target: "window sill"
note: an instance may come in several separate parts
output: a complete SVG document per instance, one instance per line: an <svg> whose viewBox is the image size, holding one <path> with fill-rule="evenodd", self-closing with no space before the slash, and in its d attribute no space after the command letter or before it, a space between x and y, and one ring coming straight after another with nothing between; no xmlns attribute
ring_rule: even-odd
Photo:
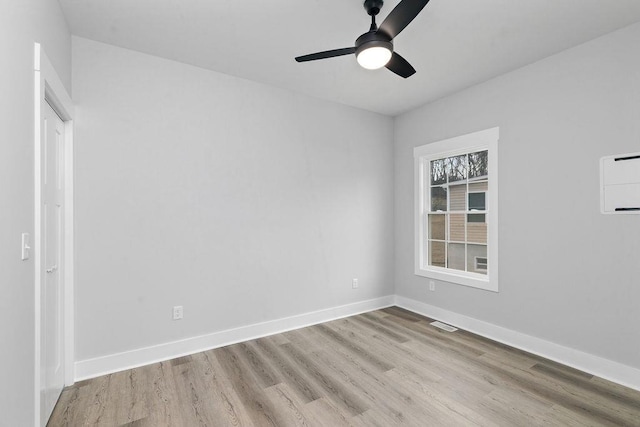
<svg viewBox="0 0 640 427"><path fill-rule="evenodd" d="M437 268L420 268L415 270L415 275L457 284L498 293L499 292L497 280L490 280L489 277L479 274L463 272L457 274L448 270Z"/></svg>

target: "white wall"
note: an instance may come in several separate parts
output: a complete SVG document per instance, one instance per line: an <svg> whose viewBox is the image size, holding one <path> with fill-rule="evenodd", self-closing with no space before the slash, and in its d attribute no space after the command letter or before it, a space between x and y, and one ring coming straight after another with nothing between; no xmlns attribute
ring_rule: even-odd
<svg viewBox="0 0 640 427"><path fill-rule="evenodd" d="M638 368L640 361L640 216L604 216L599 213L599 158L605 155L640 151L640 24L636 24L398 117L395 124L396 288L397 294ZM413 147L496 126L500 127L499 161L500 209L499 214L500 294L445 283L437 283L436 292L428 292L428 279L414 276L413 183Z"/></svg>
<svg viewBox="0 0 640 427"><path fill-rule="evenodd" d="M3 134L0 140L0 363L3 368L0 383L0 426L28 426L34 424L34 381L33 372L35 356L34 349L34 260L20 261L21 232L34 233L34 167L33 151L34 139L34 42L40 43L69 91L71 78L71 49L70 34L57 1L47 0L1 1L0 14L0 111Z"/></svg>
<svg viewBox="0 0 640 427"><path fill-rule="evenodd" d="M393 294L393 124L390 118L163 59L73 37L73 80L76 111L77 330L76 355L79 361L382 296ZM173 305L184 305L184 321L171 321ZM351 290L351 278L360 278L360 289Z"/></svg>

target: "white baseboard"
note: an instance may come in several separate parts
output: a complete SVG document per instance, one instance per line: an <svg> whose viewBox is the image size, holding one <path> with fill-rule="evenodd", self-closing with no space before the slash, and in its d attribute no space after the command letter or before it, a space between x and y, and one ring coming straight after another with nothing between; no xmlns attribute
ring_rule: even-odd
<svg viewBox="0 0 640 427"><path fill-rule="evenodd" d="M146 365L237 343L329 321L391 306L396 302L393 295L307 313L246 326L182 340L105 356L74 362L75 382L111 373Z"/></svg>
<svg viewBox="0 0 640 427"><path fill-rule="evenodd" d="M107 374L150 364L236 343L279 333L395 305L425 316L450 324L459 328L580 370L640 391L640 369L635 368L597 356L557 344L548 341L411 299L399 296L388 296L288 317L163 344L75 362L75 382Z"/></svg>
<svg viewBox="0 0 640 427"><path fill-rule="evenodd" d="M415 300L396 295L396 305L419 314L450 324L454 326L499 342L537 355L591 374L640 391L640 369L632 367L597 356L557 344L519 332L440 308Z"/></svg>

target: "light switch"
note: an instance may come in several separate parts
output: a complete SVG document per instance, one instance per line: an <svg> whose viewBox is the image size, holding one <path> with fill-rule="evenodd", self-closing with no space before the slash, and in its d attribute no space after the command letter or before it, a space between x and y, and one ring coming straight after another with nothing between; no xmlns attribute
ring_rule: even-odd
<svg viewBox="0 0 640 427"><path fill-rule="evenodd" d="M28 260L30 257L30 252L31 248L30 243L30 237L29 233L22 233L22 252L21 259L24 260Z"/></svg>

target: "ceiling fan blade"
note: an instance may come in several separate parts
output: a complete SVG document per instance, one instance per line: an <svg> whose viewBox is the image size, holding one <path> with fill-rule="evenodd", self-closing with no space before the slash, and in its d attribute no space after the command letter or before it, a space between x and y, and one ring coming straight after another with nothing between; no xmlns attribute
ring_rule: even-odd
<svg viewBox="0 0 640 427"><path fill-rule="evenodd" d="M377 32L382 32L387 35L392 39L398 35L420 12L427 4L430 0L402 0L390 13L379 27Z"/></svg>
<svg viewBox="0 0 640 427"><path fill-rule="evenodd" d="M356 49L354 46L349 48L345 48L326 51L315 53L297 57L294 59L298 62L303 62L317 60L346 55L355 53Z"/></svg>
<svg viewBox="0 0 640 427"><path fill-rule="evenodd" d="M394 52L390 60L386 65L387 69L404 78L407 78L416 73L416 71L402 56L395 52Z"/></svg>

